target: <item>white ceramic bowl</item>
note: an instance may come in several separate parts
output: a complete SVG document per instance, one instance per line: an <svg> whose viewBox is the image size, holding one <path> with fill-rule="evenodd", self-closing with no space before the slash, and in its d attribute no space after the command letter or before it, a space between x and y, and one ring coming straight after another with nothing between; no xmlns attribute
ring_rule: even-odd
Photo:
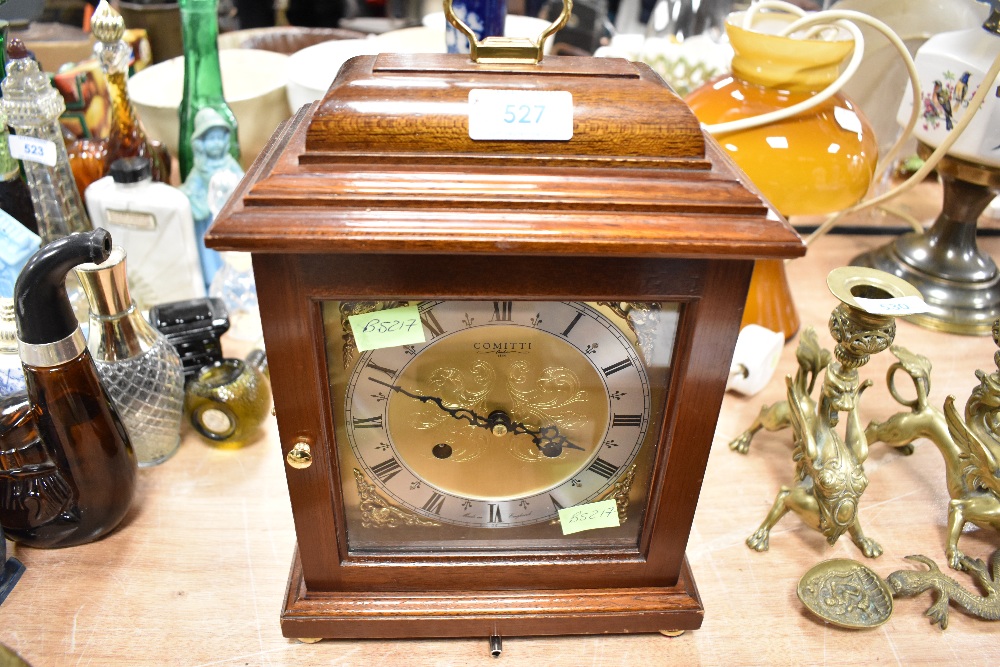
<svg viewBox="0 0 1000 667"><path fill-rule="evenodd" d="M224 96L237 118L242 164L247 169L279 124L290 116L286 95L286 66L289 56L269 51L248 49L224 49L219 52ZM144 69L130 78L128 84L130 97L148 136L165 144L173 156L177 155L179 128L178 110L183 96L184 57L177 57Z"/></svg>
<svg viewBox="0 0 1000 667"><path fill-rule="evenodd" d="M352 57L359 55L385 53L445 53L444 32L430 28L419 26L391 31L363 39L329 41L305 48L291 55L288 64L288 79L287 90L289 106L295 110L324 96L344 63Z"/></svg>
<svg viewBox="0 0 1000 667"><path fill-rule="evenodd" d="M366 39L329 41L305 48L291 55L288 62L288 77L287 90L289 107L294 110L322 98L326 93L341 67L349 59L357 55L385 53L446 53L443 11L424 16L422 26L391 31ZM520 15L508 15L505 25L506 35L536 39L550 23L544 20ZM552 40L546 43L545 53L549 52Z"/></svg>
<svg viewBox="0 0 1000 667"><path fill-rule="evenodd" d="M508 37L529 38L535 41L550 24L550 21L534 17L512 14L507 14L505 21L504 34ZM443 11L428 14L422 19L423 26L444 32L446 24ZM553 37L547 41L545 52L549 52Z"/></svg>
<svg viewBox="0 0 1000 667"><path fill-rule="evenodd" d="M343 64L353 56L378 53L380 49L373 39L348 39L323 42L303 49L291 55L286 63L287 75L287 105L293 110L297 110L301 107L323 97Z"/></svg>

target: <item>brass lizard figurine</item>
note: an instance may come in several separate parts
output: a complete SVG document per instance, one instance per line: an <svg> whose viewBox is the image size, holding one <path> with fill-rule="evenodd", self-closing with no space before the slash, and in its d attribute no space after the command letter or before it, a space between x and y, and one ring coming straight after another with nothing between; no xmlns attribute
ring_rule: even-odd
<svg viewBox="0 0 1000 667"><path fill-rule="evenodd" d="M953 602L970 614L985 620L1000 620L1000 549L992 554L989 560L989 571L984 561L961 556L961 569L968 572L977 580L985 595L976 595L968 591L953 579L942 572L934 561L922 555L906 556L908 560L919 562L928 566L928 570L902 570L891 573L886 579L894 597L911 597L927 591L933 591L936 599L925 615L929 617L932 624L938 624L943 631L948 625L949 603Z"/></svg>

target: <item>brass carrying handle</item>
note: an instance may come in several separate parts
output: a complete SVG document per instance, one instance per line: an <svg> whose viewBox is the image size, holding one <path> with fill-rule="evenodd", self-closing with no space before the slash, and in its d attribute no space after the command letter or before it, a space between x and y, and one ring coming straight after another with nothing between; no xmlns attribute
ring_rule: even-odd
<svg viewBox="0 0 1000 667"><path fill-rule="evenodd" d="M444 0L444 13L447 20L460 32L468 38L470 45L470 57L475 62L487 64L536 64L542 60L545 41L566 25L572 12L572 0L563 0L563 7L559 17L544 30L537 39L493 36L485 37L482 42L477 39L473 30L455 14L451 0Z"/></svg>

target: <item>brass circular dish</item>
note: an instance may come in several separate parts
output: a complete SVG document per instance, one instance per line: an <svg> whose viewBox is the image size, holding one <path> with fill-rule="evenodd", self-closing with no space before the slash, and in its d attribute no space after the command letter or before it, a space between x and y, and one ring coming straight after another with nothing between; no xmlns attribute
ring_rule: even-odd
<svg viewBox="0 0 1000 667"><path fill-rule="evenodd" d="M0 644L0 667L31 667L31 665L22 658L15 652L7 646L3 644Z"/></svg>
<svg viewBox="0 0 1000 667"><path fill-rule="evenodd" d="M862 563L848 559L831 559L817 564L804 574L797 587L797 596L809 610L824 620L840 627L855 629L874 628L889 620L893 607L892 594L887 584L879 575Z"/></svg>

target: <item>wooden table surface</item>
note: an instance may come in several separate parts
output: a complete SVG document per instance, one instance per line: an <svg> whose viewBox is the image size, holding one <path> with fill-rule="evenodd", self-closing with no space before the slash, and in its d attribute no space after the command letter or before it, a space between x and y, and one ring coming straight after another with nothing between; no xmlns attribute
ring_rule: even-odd
<svg viewBox="0 0 1000 667"><path fill-rule="evenodd" d="M0 610L0 640L36 667L136 665L379 665L625 665L940 664L993 665L1000 664L999 625L974 619L953 608L947 631L931 626L922 613L931 605L930 595L897 601L893 617L877 630L851 631L829 626L810 615L799 602L794 589L803 572L821 560L837 557L863 559L846 535L833 547L793 515L786 516L772 532L770 552L754 553L743 543L765 516L779 487L793 480L789 433L760 434L745 457L730 451L726 444L751 421L761 404L783 399L783 375L794 372L794 340L785 347L775 380L756 397L726 396L687 553L706 608L703 628L673 639L657 635L506 638L499 662L489 657L487 639L383 641L329 640L310 645L281 637L278 618L295 539L283 468L272 418L256 443L237 451L220 451L204 443L188 428L179 454L159 467L142 470L135 506L120 530L94 544L62 550L13 549L28 570ZM924 553L945 568L947 500L942 457L931 443L920 440L912 457L875 445L865 466L870 482L860 508L865 533L883 544L885 555L869 563L881 575L913 567L904 556ZM939 407L950 392L962 407L976 381L975 369L992 370L995 347L990 337L961 337L899 323L896 342L933 360L931 398ZM821 240L787 267L803 324L816 326L822 345L833 348L826 324L835 301L825 287L825 274L867 248L886 242L889 237L836 235ZM876 382L862 400L862 422L886 418L899 409L887 392L883 374L893 359L886 351L861 372ZM972 557L987 558L1000 544L997 533L973 530L962 537L961 547ZM997 257L1000 239L987 238L981 247Z"/></svg>

